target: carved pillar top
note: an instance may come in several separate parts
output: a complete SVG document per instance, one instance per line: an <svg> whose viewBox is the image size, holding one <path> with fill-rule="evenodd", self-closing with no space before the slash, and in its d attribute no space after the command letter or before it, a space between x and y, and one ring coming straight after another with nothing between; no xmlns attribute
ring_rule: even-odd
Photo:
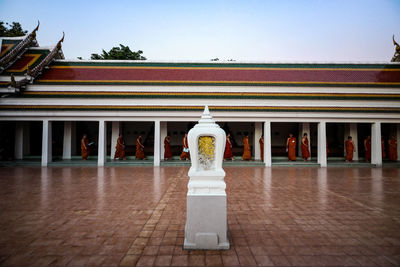
<svg viewBox="0 0 400 267"><path fill-rule="evenodd" d="M224 170L222 168L223 157L226 141L226 136L224 130L220 128L218 124L216 124L209 111L207 106L206 106L199 122L188 132L188 142L191 159L191 167L189 171L190 181L188 186L189 188L189 193L218 193L216 192L225 193L225 182L223 181L225 174Z"/></svg>

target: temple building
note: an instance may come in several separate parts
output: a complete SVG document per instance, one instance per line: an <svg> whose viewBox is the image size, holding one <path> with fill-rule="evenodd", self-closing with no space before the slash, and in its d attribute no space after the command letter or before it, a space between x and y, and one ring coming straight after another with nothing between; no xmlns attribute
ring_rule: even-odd
<svg viewBox="0 0 400 267"><path fill-rule="evenodd" d="M119 133L123 133L125 139L127 156L134 156L137 136L142 135L147 159L139 164L164 165L164 138L169 134L173 154L178 157L182 150L182 138L197 121L206 104L213 116L225 131L231 133L233 154L238 157L243 153L243 136L249 135L252 148L253 164L278 165L287 160L286 145L287 136L291 133L297 138L298 153L302 134L307 132L310 142L311 158L309 163L323 167L339 163L344 164L344 143L348 136L352 136L356 147L354 158L359 163L380 166L388 161L381 156L387 154L389 137L394 136L400 141L400 48L395 41L396 53L391 62L371 63L312 63L200 62L127 61L113 60L65 60L62 50L63 37L52 47L41 47L36 40L37 28L26 37L2 37L0 62L0 162L34 162L46 166L59 162L79 162L80 149L83 133L92 142L90 158L99 166L114 164L113 157ZM371 135L372 153L371 163L364 163L364 139ZM260 136L264 134L264 162L260 160L261 152L259 142Z"/></svg>

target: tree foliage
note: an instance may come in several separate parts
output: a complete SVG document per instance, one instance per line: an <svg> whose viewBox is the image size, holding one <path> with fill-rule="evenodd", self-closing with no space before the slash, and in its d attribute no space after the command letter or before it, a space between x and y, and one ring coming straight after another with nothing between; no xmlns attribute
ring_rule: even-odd
<svg viewBox="0 0 400 267"><path fill-rule="evenodd" d="M10 24L6 22L0 21L0 36L3 37L12 37L23 36L27 34L27 31L22 29L22 28L21 24L17 22L13 22Z"/></svg>
<svg viewBox="0 0 400 267"><path fill-rule="evenodd" d="M114 47L108 52L107 52L103 49L101 54L91 54L91 59L96 60L146 60L146 59L143 55L142 57L143 51L139 50L135 52L130 50L130 48L121 44L120 43L120 47Z"/></svg>

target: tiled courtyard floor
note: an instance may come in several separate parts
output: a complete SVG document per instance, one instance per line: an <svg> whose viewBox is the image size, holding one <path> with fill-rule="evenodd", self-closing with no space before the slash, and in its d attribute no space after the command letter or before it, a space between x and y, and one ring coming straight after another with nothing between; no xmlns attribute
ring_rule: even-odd
<svg viewBox="0 0 400 267"><path fill-rule="evenodd" d="M228 199L228 223L231 248L227 251L183 251L187 175L188 167L48 167L0 167L0 265L7 266L221 266L394 266L400 265L400 168L358 168L256 167L225 167Z"/></svg>

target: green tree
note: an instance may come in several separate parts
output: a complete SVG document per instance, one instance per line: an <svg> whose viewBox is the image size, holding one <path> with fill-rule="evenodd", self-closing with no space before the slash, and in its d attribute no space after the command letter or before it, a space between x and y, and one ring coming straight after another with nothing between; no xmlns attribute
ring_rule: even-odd
<svg viewBox="0 0 400 267"><path fill-rule="evenodd" d="M121 44L120 43L120 47L114 47L108 52L107 52L103 49L101 55L97 54L91 54L91 59L96 60L146 60L146 59L143 55L142 57L143 51L139 50L135 52L130 50L130 48Z"/></svg>
<svg viewBox="0 0 400 267"><path fill-rule="evenodd" d="M6 23L8 22L4 23L3 21L0 21L0 36L3 37L12 37L23 36L27 34L27 31L22 29L22 27L20 23L16 22L12 22L12 24Z"/></svg>

